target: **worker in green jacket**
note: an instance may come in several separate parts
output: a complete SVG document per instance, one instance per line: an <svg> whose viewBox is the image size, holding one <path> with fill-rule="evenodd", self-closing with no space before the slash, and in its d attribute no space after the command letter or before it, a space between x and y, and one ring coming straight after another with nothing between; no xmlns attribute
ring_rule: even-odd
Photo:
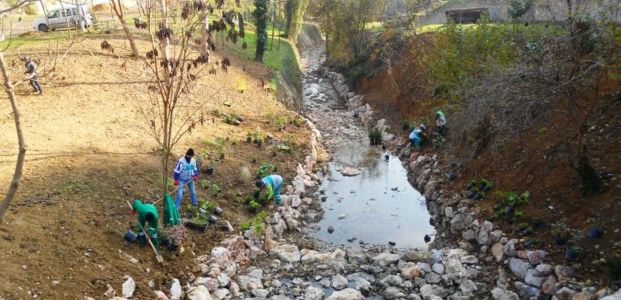
<svg viewBox="0 0 621 300"><path fill-rule="evenodd" d="M133 210L132 213L137 216L138 226L137 230L139 239L143 244L147 244L147 239L144 232L148 233L152 242L155 247L159 247L160 241L159 242L158 232L159 214L157 209L155 205L151 204L147 204L143 203L140 199L135 199L132 206ZM145 227L145 225L148 221L148 227ZM146 228L143 232L142 228Z"/></svg>

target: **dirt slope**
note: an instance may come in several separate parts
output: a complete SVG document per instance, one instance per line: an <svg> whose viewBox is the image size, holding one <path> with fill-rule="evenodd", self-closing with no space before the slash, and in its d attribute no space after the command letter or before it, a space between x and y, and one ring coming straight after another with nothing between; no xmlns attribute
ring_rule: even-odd
<svg viewBox="0 0 621 300"><path fill-rule="evenodd" d="M153 296L145 287L152 278L157 288L165 289L170 277L185 278L191 273L194 257L207 253L225 232L217 227L204 234L190 232L185 254L178 256L165 252L166 267L157 267L150 249L124 245L121 236L135 220L129 214L125 201L135 196L150 200L158 200L159 165L157 156L152 155L156 142L142 130L146 123L136 108L137 89L149 79L143 62L124 58L129 53L123 40L107 39L117 50L115 55L100 51L101 38L87 39L74 45L56 69L54 79L45 81L43 97L30 95L29 86L21 85L18 92L28 150L25 174L16 200L0 229L0 296L9 299L31 298L31 294L46 299L77 299L87 295L100 299L110 283L119 293L123 275L131 275L138 283L137 298L144 299ZM217 166L214 175L200 177L218 184L223 191L215 197L211 190L199 188L199 195L214 202L225 209L224 217L236 226L249 216L242 204L235 202L236 196L249 194L252 182L239 181L240 167L248 167L253 173L262 161L272 161L287 178L306 152L306 129L290 126L281 132L265 120L267 113L288 113L260 84L261 79L267 79L269 71L260 64L231 56L232 66L229 70L202 78L197 91L205 95L220 91L209 99L205 112L209 120L183 139L176 151L180 155L190 146L201 156L213 149L209 142L217 138L225 139L225 160L209 162ZM6 187L12 175L16 153L16 139L8 101L0 101L0 184ZM260 128L278 140L288 140L294 150L293 154L278 152L270 145L259 147L245 142L247 132ZM241 126L230 126L211 114L214 110L240 114L246 118ZM51 58L46 45L20 51L39 58L49 69ZM21 74L20 64L16 62L14 76ZM126 254L140 261L132 264ZM248 87L244 93L240 93L240 84ZM211 63L222 58L217 52ZM9 61L15 61L17 57L9 55Z"/></svg>

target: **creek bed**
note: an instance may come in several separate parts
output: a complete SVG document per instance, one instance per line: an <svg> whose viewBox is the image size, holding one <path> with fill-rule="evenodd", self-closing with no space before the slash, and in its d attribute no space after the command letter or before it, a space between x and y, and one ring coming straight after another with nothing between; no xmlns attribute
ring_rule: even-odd
<svg viewBox="0 0 621 300"><path fill-rule="evenodd" d="M305 69L302 80L304 89L304 108L303 113L313 121L322 134L325 146L330 153L331 161L320 175L324 181L317 196L326 201L322 203L324 214L317 230L311 231L310 235L327 242L355 246L367 244L387 245L390 241L400 248L413 248L426 249L425 235L434 236L434 228L429 224L430 217L424 197L408 183L407 172L398 158L388 153L382 153L379 147L370 147L367 131L353 113L346 110L344 101L338 97L329 79L325 77L321 68L324 52L318 47L302 53ZM357 168L362 172L358 176L343 176L340 170L347 167ZM331 233L327 231L329 227L335 230ZM389 160L384 158L388 154Z"/></svg>

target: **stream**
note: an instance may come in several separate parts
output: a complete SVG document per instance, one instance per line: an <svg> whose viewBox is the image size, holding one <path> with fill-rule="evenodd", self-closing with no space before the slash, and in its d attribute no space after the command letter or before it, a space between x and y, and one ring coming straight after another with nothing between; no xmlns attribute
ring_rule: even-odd
<svg viewBox="0 0 621 300"><path fill-rule="evenodd" d="M427 210L424 197L412 187L407 178L407 172L398 158L378 147L371 147L364 126L347 107L344 99L340 99L329 79L325 77L321 66L325 58L322 46L305 51L302 55L304 70L302 81L304 89L304 114L317 126L323 137L324 143L330 155L331 160L319 174L322 179L318 197L322 200L323 216L317 227L309 234L326 242L356 247L367 244L378 245L395 245L400 248L411 248L426 249L425 235L434 236L434 228L429 224L430 216ZM343 170L360 174L353 176L346 176L342 174Z"/></svg>

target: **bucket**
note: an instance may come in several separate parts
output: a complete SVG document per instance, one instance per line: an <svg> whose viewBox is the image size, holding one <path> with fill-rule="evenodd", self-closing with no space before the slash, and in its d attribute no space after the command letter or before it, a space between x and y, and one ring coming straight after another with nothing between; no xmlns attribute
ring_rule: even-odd
<svg viewBox="0 0 621 300"><path fill-rule="evenodd" d="M214 210L214 213L219 216L222 215L223 211L224 210L220 207L216 207Z"/></svg>
<svg viewBox="0 0 621 300"><path fill-rule="evenodd" d="M134 242L137 238L137 234L132 231L133 230L128 230L128 231L124 236L124 240L128 241L129 242Z"/></svg>

